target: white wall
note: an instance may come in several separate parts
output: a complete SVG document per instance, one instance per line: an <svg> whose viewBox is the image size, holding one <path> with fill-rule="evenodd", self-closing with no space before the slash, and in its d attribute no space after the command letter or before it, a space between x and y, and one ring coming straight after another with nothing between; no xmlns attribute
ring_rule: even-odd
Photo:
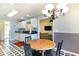
<svg viewBox="0 0 79 59"><path fill-rule="evenodd" d="M54 32L59 32L72 33L79 33L79 4L71 4L70 3L69 8L68 12L64 15L66 16L59 17L59 18L54 20Z"/></svg>
<svg viewBox="0 0 79 59"><path fill-rule="evenodd" d="M11 21L11 23L10 28L11 26L10 30L11 28L10 33L10 38L11 40L15 40L15 35L16 37L15 31L17 31L18 27L18 22L14 21Z"/></svg>
<svg viewBox="0 0 79 59"><path fill-rule="evenodd" d="M0 21L0 40L4 40L4 21Z"/></svg>

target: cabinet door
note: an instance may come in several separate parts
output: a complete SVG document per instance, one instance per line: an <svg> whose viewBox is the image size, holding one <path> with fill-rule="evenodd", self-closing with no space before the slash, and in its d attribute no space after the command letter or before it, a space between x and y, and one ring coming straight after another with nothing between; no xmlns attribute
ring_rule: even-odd
<svg viewBox="0 0 79 59"><path fill-rule="evenodd" d="M24 37L23 34L20 34L20 39L18 40L23 41L24 41Z"/></svg>
<svg viewBox="0 0 79 59"><path fill-rule="evenodd" d="M38 39L38 35L37 34L33 34L31 35L32 39L32 40L37 39Z"/></svg>
<svg viewBox="0 0 79 59"><path fill-rule="evenodd" d="M31 25L32 23L33 27L37 28L38 26L38 24L37 19L33 18L31 20Z"/></svg>
<svg viewBox="0 0 79 59"><path fill-rule="evenodd" d="M20 39L18 40L22 41L25 41L25 37L29 36L29 34L20 34Z"/></svg>
<svg viewBox="0 0 79 59"><path fill-rule="evenodd" d="M21 34L17 33L15 35L15 40L19 40L20 39L20 35Z"/></svg>

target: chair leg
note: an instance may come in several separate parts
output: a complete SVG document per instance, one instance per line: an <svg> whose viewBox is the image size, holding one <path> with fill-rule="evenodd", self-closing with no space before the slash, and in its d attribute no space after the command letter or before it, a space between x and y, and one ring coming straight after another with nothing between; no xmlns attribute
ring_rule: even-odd
<svg viewBox="0 0 79 59"><path fill-rule="evenodd" d="M60 51L56 51L56 56L60 56Z"/></svg>
<svg viewBox="0 0 79 59"><path fill-rule="evenodd" d="M59 57L60 55L60 50L59 52Z"/></svg>
<svg viewBox="0 0 79 59"><path fill-rule="evenodd" d="M59 53L58 49L56 52L56 56L58 56L58 51Z"/></svg>

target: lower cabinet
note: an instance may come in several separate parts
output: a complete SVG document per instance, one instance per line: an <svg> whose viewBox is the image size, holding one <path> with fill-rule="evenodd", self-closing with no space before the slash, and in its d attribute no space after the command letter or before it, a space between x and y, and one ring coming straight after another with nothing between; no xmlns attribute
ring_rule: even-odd
<svg viewBox="0 0 79 59"><path fill-rule="evenodd" d="M30 36L30 34L26 34L16 33L15 40L22 41L26 40L25 39L25 37ZM38 39L38 34L31 34L32 41L33 40Z"/></svg>
<svg viewBox="0 0 79 59"><path fill-rule="evenodd" d="M37 39L38 39L38 34L31 34L32 40Z"/></svg>
<svg viewBox="0 0 79 59"><path fill-rule="evenodd" d="M15 33L15 40L19 40L20 38L20 34L19 33Z"/></svg>

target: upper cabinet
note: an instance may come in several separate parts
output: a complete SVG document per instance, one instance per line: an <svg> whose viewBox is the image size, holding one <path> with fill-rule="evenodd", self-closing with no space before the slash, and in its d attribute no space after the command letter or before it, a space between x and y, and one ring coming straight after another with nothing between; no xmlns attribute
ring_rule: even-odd
<svg viewBox="0 0 79 59"><path fill-rule="evenodd" d="M38 22L36 18L32 18L31 21L31 25L32 23L33 27L38 27Z"/></svg>
<svg viewBox="0 0 79 59"><path fill-rule="evenodd" d="M24 21L18 23L19 28L25 28L26 26L25 27L26 22Z"/></svg>
<svg viewBox="0 0 79 59"><path fill-rule="evenodd" d="M17 28L20 29L24 28L26 31L30 29L27 28L33 28L31 29L36 31L38 27L38 22L36 18L30 18L32 19L27 19L23 21L19 22L17 22Z"/></svg>

